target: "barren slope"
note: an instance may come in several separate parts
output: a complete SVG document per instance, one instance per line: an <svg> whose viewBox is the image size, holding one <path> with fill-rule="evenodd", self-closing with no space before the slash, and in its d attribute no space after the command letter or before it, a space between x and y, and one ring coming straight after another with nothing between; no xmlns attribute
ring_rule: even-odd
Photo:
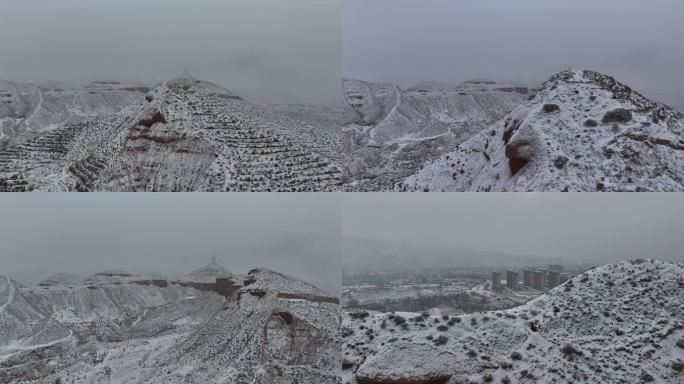
<svg viewBox="0 0 684 384"><path fill-rule="evenodd" d="M380 190L389 188L396 182L415 172L426 162L430 161L464 141L511 110L527 97L529 90L525 87L501 84L485 81L472 81L456 86L428 83L420 84L405 91L392 84L376 84L355 80L344 80L345 115L343 127L346 157L344 173L346 188L350 190Z"/></svg>
<svg viewBox="0 0 684 384"><path fill-rule="evenodd" d="M507 116L425 167L396 187L400 190L423 191L684 191L684 125L681 114L662 104L649 100L610 77L591 71L565 71L554 76L547 81L536 96L524 102Z"/></svg>
<svg viewBox="0 0 684 384"><path fill-rule="evenodd" d="M684 356L684 265L652 260L636 260L607 265L590 270L526 304L514 309L458 316L437 316L415 313L379 313L357 312L345 314L343 320L344 360L342 374L344 383L375 384L412 384L482 382L505 383L550 383L557 382L626 383L642 382L673 383L681 381Z"/></svg>

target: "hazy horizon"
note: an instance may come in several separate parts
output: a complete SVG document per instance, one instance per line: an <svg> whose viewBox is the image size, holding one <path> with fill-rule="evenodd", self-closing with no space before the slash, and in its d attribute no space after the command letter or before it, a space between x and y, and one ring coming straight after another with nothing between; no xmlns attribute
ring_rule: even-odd
<svg viewBox="0 0 684 384"><path fill-rule="evenodd" d="M656 0L646 3L640 0L571 1L522 0L513 2L502 0L428 0L417 2L410 0L347 0L344 5L343 30L343 77L389 83L407 87L422 81L438 81L452 84L474 79L518 82L535 87L553 74L569 68L597 70L613 76L648 96L673 105L684 105L684 51L678 49L684 30L681 16L684 12L684 3L677 0Z"/></svg>
<svg viewBox="0 0 684 384"><path fill-rule="evenodd" d="M132 81L153 84L182 75L186 68L197 78L214 82L252 101L272 104L279 103L336 106L341 102L340 80L341 72L341 2L310 0L200 0L190 3L180 0L115 1L67 0L57 2L25 1L0 1L0 79L18 82L51 82L82 83L101 80Z"/></svg>
<svg viewBox="0 0 684 384"><path fill-rule="evenodd" d="M243 274L255 267L265 267L303 279L331 293L338 293L341 285L340 266L341 229L340 216L340 197L335 194L137 194L102 193L98 194L27 194L5 195L0 201L0 243L4 244L0 257L0 273L28 283L33 283L55 273L72 273L85 277L93 273L108 270L122 270L133 273L157 273L169 277L186 273L208 264L212 258L234 273Z"/></svg>
<svg viewBox="0 0 684 384"><path fill-rule="evenodd" d="M425 258L433 257L447 261L451 250L455 260L460 254L465 258L486 255L508 255L545 261L564 261L591 264L602 264L626 259L647 258L684 262L684 239L680 233L684 225L684 200L677 194L573 194L551 193L504 193L406 194L345 194L343 205L343 242L353 238L377 240L395 245L397 252L403 254L407 263L423 249Z"/></svg>

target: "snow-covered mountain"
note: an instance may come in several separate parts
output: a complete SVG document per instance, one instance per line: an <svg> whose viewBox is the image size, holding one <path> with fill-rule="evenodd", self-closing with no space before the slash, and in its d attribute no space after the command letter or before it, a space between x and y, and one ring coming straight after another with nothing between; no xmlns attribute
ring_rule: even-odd
<svg viewBox="0 0 684 384"><path fill-rule="evenodd" d="M339 330L340 314L338 299L330 296L306 283L276 272L264 269L256 269L251 271L245 279L245 286L237 292L237 300L226 303L208 322L180 344L173 355L162 357L165 366L182 368L189 364L198 366L197 371L210 382L299 383L336 383L340 360Z"/></svg>
<svg viewBox="0 0 684 384"><path fill-rule="evenodd" d="M146 275L135 275L120 271L102 272L89 277L81 285L64 282L54 283L51 278L31 287L23 287L8 277L0 276L0 354L0 383L252 383L256 384L306 382L336 383L340 349L338 336L340 317L338 299L330 296L307 283L273 271L257 269L242 277L232 274L220 265L213 263L176 280ZM207 277L211 271L219 273L212 284ZM189 282L187 276L201 276L201 281ZM226 288L225 278L230 279L230 289Z"/></svg>
<svg viewBox="0 0 684 384"><path fill-rule="evenodd" d="M537 94L521 104L505 117L429 164L395 187L399 190L422 191L684 191L684 121L681 114L662 104L650 100L612 78L596 72L571 70L556 74L543 84Z"/></svg>
<svg viewBox="0 0 684 384"><path fill-rule="evenodd" d="M209 191L324 191L337 189L340 183L340 165L342 161L341 138L338 126L317 119L307 120L279 112L272 108L251 103L217 85L189 77L164 82L115 114L67 122L23 142L0 149L0 190Z"/></svg>
<svg viewBox="0 0 684 384"><path fill-rule="evenodd" d="M76 87L68 84L58 83L25 84L6 81L0 81L0 150L12 144L16 144L60 128L69 123L76 123L90 118L107 116L114 114L143 97L150 90L147 86L139 84L125 84L107 81L90 83L82 87Z"/></svg>
<svg viewBox="0 0 684 384"><path fill-rule="evenodd" d="M196 269L181 277L181 281L204 283L212 283L216 281L217 278L227 277L239 282L239 277L231 272L214 260L213 259L211 263L203 267Z"/></svg>
<svg viewBox="0 0 684 384"><path fill-rule="evenodd" d="M500 84L488 81L471 81L455 86L436 83L422 83L405 90L391 84L377 84L356 80L343 80L345 108L343 127L345 151L344 180L347 190L381 190L390 188L397 182L414 173L426 162L431 161L460 144L510 111L527 97L530 90L524 86L508 84Z"/></svg>
<svg viewBox="0 0 684 384"><path fill-rule="evenodd" d="M479 313L460 316L444 316L416 313L380 313L358 312L344 313L342 326L343 348L342 382L351 384L440 383L489 382L495 383L578 382L603 383L681 383L684 367L684 265L653 260L635 260L606 265L586 272L526 304L509 310Z"/></svg>

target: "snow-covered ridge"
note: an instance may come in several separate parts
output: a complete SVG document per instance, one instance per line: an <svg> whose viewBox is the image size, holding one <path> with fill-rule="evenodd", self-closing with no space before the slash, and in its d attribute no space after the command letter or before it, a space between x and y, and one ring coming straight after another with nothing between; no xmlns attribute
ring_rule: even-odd
<svg viewBox="0 0 684 384"><path fill-rule="evenodd" d="M486 81L476 81L455 85L448 85L436 83L423 83L404 90L393 84L376 84L358 80L344 80L343 84L345 107L345 114L343 127L346 159L345 168L345 182L349 190L384 189L390 188L393 184L418 170L423 163L433 160L443 153L456 146L510 111L528 96L530 89L514 84L502 84Z"/></svg>
<svg viewBox="0 0 684 384"><path fill-rule="evenodd" d="M222 294L220 282L231 276L242 279L213 262L187 275L202 275L202 282L191 282L118 271L97 272L82 283L52 283L55 279L30 287L21 287L8 277L0 277L0 383L52 383L57 382L82 383L104 382L119 383L178 383L195 382L212 383L227 382L276 383L304 382L335 383L339 359L339 304L286 296L280 293L319 294L318 289L298 279L273 271L258 269L243 278L257 278L253 283L266 294L242 296ZM215 290L205 290L207 273L215 274ZM198 288L184 283L197 284Z"/></svg>
<svg viewBox="0 0 684 384"><path fill-rule="evenodd" d="M439 316L416 313L381 313L353 312L344 314L342 332L344 341L342 376L344 382L355 384L495 382L512 383L579 381L609 383L632 382L674 383L681 379L684 358L684 265L654 260L635 260L606 265L586 272L522 306L510 310L478 313L460 316Z"/></svg>
<svg viewBox="0 0 684 384"><path fill-rule="evenodd" d="M257 268L250 271L243 281L245 286L238 291L238 295L249 294L256 294L261 295L270 292L274 292L279 298L306 300L316 302L321 302L339 304L339 299L328 294L313 285L284 274L264 268Z"/></svg>
<svg viewBox="0 0 684 384"><path fill-rule="evenodd" d="M246 101L228 90L211 83L190 78L183 78L166 81L116 113L105 117L95 116L65 123L34 136L24 142L6 144L0 148L0 190L35 190L194 191L305 191L336 190L340 182L341 136L338 128L329 121L317 119L308 120Z"/></svg>
<svg viewBox="0 0 684 384"><path fill-rule="evenodd" d="M613 78L596 72L572 70L559 73L545 82L537 94L521 104L506 116L433 162L427 164L415 174L396 186L397 190L425 191L684 191L684 122L681 114L662 104L650 100Z"/></svg>

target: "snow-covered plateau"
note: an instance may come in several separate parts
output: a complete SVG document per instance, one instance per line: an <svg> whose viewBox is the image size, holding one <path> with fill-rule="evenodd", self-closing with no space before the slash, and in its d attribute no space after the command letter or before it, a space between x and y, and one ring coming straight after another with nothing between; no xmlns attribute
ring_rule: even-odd
<svg viewBox="0 0 684 384"><path fill-rule="evenodd" d="M337 191L341 183L342 139L333 109L317 113L313 107L288 108L263 106L249 102L222 87L187 76L164 82L153 89L110 82L96 83L80 88L49 84L34 85L0 82L0 191L68 191Z"/></svg>
<svg viewBox="0 0 684 384"><path fill-rule="evenodd" d="M680 112L647 98L611 77L593 71L569 70L554 75L537 89L486 82L467 83L456 88L429 84L404 91L392 85L345 81L345 119L343 128L345 147L344 183L346 190L446 191L684 191L684 121Z"/></svg>
<svg viewBox="0 0 684 384"><path fill-rule="evenodd" d="M342 322L343 358L341 375L343 384L433 384L488 383L681 383L684 379L684 264L652 260L632 260L597 267L581 274L548 292L520 306L511 309L452 316L428 313L352 311L344 313Z"/></svg>
<svg viewBox="0 0 684 384"><path fill-rule="evenodd" d="M246 384L337 383L340 358L340 310L337 298L295 278L262 268L254 269L244 276L232 274L219 265L214 263L176 279L165 279L157 276L135 275L119 271L100 272L80 282L51 278L27 288L8 277L0 277L0 383L242 383Z"/></svg>

